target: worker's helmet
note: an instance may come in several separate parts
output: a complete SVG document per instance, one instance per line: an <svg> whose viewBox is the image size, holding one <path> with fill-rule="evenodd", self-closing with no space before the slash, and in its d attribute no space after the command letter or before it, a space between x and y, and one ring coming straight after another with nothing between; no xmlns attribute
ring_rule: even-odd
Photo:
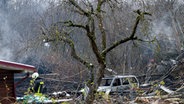
<svg viewBox="0 0 184 104"><path fill-rule="evenodd" d="M39 74L36 72L32 74L32 78L34 79L38 78Z"/></svg>

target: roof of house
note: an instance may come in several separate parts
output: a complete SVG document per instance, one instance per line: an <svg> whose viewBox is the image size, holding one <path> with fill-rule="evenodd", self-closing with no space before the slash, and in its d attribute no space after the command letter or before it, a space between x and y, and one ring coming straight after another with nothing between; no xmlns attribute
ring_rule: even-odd
<svg viewBox="0 0 184 104"><path fill-rule="evenodd" d="M36 72L37 71L35 67L31 65L23 64L15 62L8 61L2 60L0 60L0 69L9 70L16 72L14 73L25 72L23 71L28 72Z"/></svg>

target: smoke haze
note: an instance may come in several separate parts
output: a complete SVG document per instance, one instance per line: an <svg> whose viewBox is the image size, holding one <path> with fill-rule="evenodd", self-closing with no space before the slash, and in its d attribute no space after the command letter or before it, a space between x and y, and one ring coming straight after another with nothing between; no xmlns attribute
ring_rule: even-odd
<svg viewBox="0 0 184 104"><path fill-rule="evenodd" d="M20 50L19 49L26 47L27 43L28 43L29 39L38 33L38 31L36 27L36 20L39 20L39 16L47 7L46 3L41 3L41 1L31 1L21 0L17 1L13 0L4 0L0 1L0 59L3 60L15 61L15 57L17 57L16 53Z"/></svg>

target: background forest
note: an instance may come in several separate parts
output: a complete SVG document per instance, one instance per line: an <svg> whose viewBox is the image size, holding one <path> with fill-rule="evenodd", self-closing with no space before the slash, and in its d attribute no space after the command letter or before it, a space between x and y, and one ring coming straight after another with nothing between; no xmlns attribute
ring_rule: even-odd
<svg viewBox="0 0 184 104"><path fill-rule="evenodd" d="M87 23L87 18L83 15L81 15L79 10L75 8L72 4L67 2L69 0L1 0L0 3L0 59L24 63L36 66L40 74L49 74L50 76L54 75L55 76L48 80L58 81L56 80L64 81L82 83L90 76L91 71L83 64L72 57L71 54L72 50L70 45L59 39L59 33L66 33L65 36L72 40L76 52L78 56L86 61L95 65L97 61L93 53L87 36L85 31L76 27L66 27L66 25L73 25L73 23L83 24ZM103 14L101 17L103 24L102 29L99 28L99 24L98 18L94 18L95 23L96 43L100 45L103 38L100 34L106 33L106 45L108 46L121 39L127 37L131 33L136 19L136 15L135 11L139 10L149 12L152 16L143 16L136 30L136 35L140 39L137 41L131 40L118 46L111 51L107 53L106 62L106 68L109 68L120 74L134 74L139 76L146 73L146 67L150 59L154 59L158 63L161 61L167 61L171 59L175 59L182 51L184 47L184 0L114 0L103 5L101 11ZM76 0L77 4L86 10L90 9L89 4L95 7L97 2L96 0ZM62 89L58 87L63 83L57 83L55 89ZM98 48L103 49L104 47L99 45ZM48 38L53 39L51 43ZM104 72L108 74L110 73Z"/></svg>

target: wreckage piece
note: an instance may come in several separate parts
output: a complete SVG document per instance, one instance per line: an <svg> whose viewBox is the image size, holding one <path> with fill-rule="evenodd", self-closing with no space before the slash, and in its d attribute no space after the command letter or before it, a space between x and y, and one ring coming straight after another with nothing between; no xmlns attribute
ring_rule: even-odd
<svg viewBox="0 0 184 104"><path fill-rule="evenodd" d="M61 91L52 93L51 97L52 96L55 98L67 97L71 97L71 95L65 91L63 91L59 92Z"/></svg>
<svg viewBox="0 0 184 104"><path fill-rule="evenodd" d="M184 94L184 85L181 86L181 87L176 90L176 92L182 91ZM184 84L184 83L183 82L183 84Z"/></svg>
<svg viewBox="0 0 184 104"><path fill-rule="evenodd" d="M175 95L180 96L182 96L180 97L184 98L184 82L183 85L177 89L177 90L170 94L170 96L174 96L172 95L177 96ZM184 99L183 99L183 100L184 100Z"/></svg>
<svg viewBox="0 0 184 104"><path fill-rule="evenodd" d="M183 99L180 98L181 96L182 95L178 96L172 96L172 97L168 95L165 95L161 96L150 96L140 97L136 97L136 98L133 102L133 103L144 104L183 104L184 103Z"/></svg>
<svg viewBox="0 0 184 104"><path fill-rule="evenodd" d="M55 103L53 104L57 103L56 104L60 103L73 101L73 99L72 98L66 99L51 99L45 98L43 99L42 97L38 96L28 96L31 98L27 100L27 103L30 104L36 104L34 103L39 104L52 104ZM23 97L17 97L17 102L21 102L25 99Z"/></svg>
<svg viewBox="0 0 184 104"><path fill-rule="evenodd" d="M148 104L146 103L150 104L148 103L155 104L182 104L184 103L183 94L184 96L183 91L184 87L183 85L175 91L171 90L168 88L162 85L159 85L157 88L157 89L165 91L165 92L169 94L163 95L159 95L157 96L155 92L152 93L155 93L155 97L154 94L147 96L142 97L138 97L133 101L136 103L144 103Z"/></svg>
<svg viewBox="0 0 184 104"><path fill-rule="evenodd" d="M168 72L161 77L160 80L161 81L168 77L177 67L177 65L174 65L174 66L170 68Z"/></svg>
<svg viewBox="0 0 184 104"><path fill-rule="evenodd" d="M159 85L160 89L161 89L169 94L171 94L175 92L171 90L162 85Z"/></svg>

